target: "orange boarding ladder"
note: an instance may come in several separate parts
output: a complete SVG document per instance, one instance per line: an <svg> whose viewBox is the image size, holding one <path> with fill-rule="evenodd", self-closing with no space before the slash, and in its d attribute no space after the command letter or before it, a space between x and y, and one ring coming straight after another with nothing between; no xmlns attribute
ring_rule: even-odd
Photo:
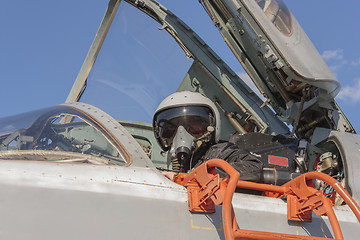
<svg viewBox="0 0 360 240"><path fill-rule="evenodd" d="M324 173L316 172L308 172L296 178L281 186L272 185L243 181L239 181L240 174L226 161L219 159L211 159L190 172L191 173L181 173L175 177L174 181L177 183L187 187L189 200L189 211L196 212L210 213L215 212L215 205L222 205L222 212L224 227L225 240L241 239L326 239L321 237L303 236L288 234L238 229L236 220L232 205L232 198L236 188L250 189L264 192L264 196L275 197L287 196L288 219L299 221L312 221L312 212L320 216L327 215L334 233L335 239L344 239L341 230L339 223L332 207L332 202L320 191L315 189L312 185L312 180L317 179L321 180L332 186L337 193L341 196L355 214L360 223L360 208L345 189L334 179ZM221 179L218 174L216 174L215 167L223 169L229 176Z"/></svg>

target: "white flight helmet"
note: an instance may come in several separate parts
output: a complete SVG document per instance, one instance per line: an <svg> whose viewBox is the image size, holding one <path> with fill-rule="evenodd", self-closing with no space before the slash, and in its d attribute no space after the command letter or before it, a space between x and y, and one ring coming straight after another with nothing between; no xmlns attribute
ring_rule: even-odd
<svg viewBox="0 0 360 240"><path fill-rule="evenodd" d="M179 126L183 126L190 134L197 138L206 132L209 126L214 127L213 140L216 144L220 137L220 129L221 123L219 111L213 102L205 96L197 92L183 91L181 92L177 92L170 95L163 100L158 107L154 115L153 122L153 129L156 138L163 150L169 150L170 146Z"/></svg>

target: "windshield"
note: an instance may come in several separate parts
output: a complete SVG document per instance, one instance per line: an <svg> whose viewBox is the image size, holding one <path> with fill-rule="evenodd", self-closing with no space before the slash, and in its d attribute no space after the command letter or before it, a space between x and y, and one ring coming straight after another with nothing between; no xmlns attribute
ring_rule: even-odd
<svg viewBox="0 0 360 240"><path fill-rule="evenodd" d="M127 162L124 154L120 148L111 138L107 133L105 129L95 122L92 118L77 110L66 106L57 106L27 113L0 119L0 159L17 160L47 160L61 162L84 162L96 164L112 164L123 165Z"/></svg>
<svg viewBox="0 0 360 240"><path fill-rule="evenodd" d="M258 4L263 10L268 19L274 24L279 31L286 35L290 35L292 31L292 27L291 16L290 10L287 7L282 0L256 0Z"/></svg>
<svg viewBox="0 0 360 240"><path fill-rule="evenodd" d="M80 101L92 104L103 110L116 119L151 123L153 115L159 103L168 95L176 91L180 83L194 60L188 59L173 37L172 38L166 30L159 30L161 25L148 16L125 2L121 3L110 28L100 52L88 78L86 90Z"/></svg>

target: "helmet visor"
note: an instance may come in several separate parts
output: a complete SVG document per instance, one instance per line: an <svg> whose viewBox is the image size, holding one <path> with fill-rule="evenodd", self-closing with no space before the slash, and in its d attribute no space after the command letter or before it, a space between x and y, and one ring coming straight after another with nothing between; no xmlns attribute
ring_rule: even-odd
<svg viewBox="0 0 360 240"><path fill-rule="evenodd" d="M155 134L163 148L163 149L167 149L171 144L174 137L179 126L183 126L189 134L197 138L201 137L207 130L208 126L215 126L215 120L212 112L208 107L200 106L182 106L163 110L156 115L154 119Z"/></svg>

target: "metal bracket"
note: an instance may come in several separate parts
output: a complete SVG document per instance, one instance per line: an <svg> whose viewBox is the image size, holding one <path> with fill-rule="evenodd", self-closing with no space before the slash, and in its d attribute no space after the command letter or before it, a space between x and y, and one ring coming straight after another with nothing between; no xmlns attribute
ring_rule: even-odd
<svg viewBox="0 0 360 240"><path fill-rule="evenodd" d="M195 169L189 174L181 173L175 178L175 182L182 185L186 186L188 190L189 208L190 212L213 213L216 211L214 206L222 204L224 195L223 190L225 190L227 185L227 179L220 179L219 174L209 174L207 171L206 165L201 165Z"/></svg>

